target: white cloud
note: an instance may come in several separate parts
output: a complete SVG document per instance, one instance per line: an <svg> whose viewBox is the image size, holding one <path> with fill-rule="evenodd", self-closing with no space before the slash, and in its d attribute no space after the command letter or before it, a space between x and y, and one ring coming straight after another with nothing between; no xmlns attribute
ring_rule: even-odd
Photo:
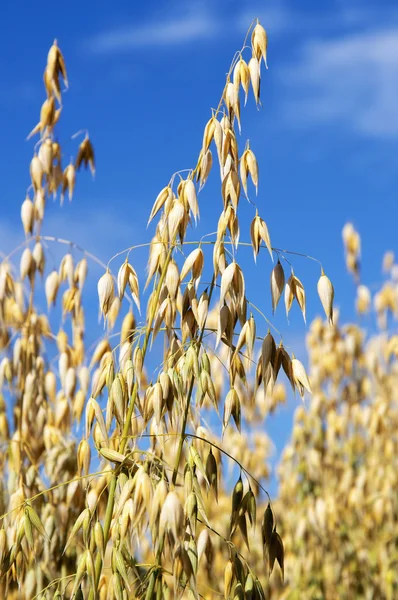
<svg viewBox="0 0 398 600"><path fill-rule="evenodd" d="M166 19L160 16L155 19L125 27L114 28L94 36L89 40L86 47L92 54L109 54L127 51L139 48L168 46L194 42L212 37L217 32L217 23L212 14L199 4L193 2L185 12L173 14Z"/></svg>
<svg viewBox="0 0 398 600"><path fill-rule="evenodd" d="M339 123L364 136L375 138L392 138L398 136L398 27L384 28L376 30L347 34L333 39L313 40L306 43L301 50L298 63L282 73L283 80L290 89L292 98L286 107L288 116L294 121L305 125L323 122Z"/></svg>
<svg viewBox="0 0 398 600"><path fill-rule="evenodd" d="M284 2L274 1L264 8L263 4L256 1L246 3L244 10L239 4L239 10L233 9L233 2L226 0L215 3L210 0L192 0L184 4L179 0L168 5L167 11L154 13L148 20L135 23L131 25L113 28L93 36L85 45L86 49L93 54L111 54L145 48L155 48L193 43L202 40L216 39L245 31L256 16L271 34L278 34L291 28L295 23L291 11L285 7Z"/></svg>

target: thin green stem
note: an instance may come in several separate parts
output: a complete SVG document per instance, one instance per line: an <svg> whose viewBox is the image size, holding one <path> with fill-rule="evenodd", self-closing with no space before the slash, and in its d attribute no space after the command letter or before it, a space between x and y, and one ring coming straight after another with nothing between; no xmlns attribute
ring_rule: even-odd
<svg viewBox="0 0 398 600"><path fill-rule="evenodd" d="M166 276L167 268L172 256L173 248L172 245L169 249L156 290L156 294L148 321L142 349L143 362L144 361L147 350L156 308L165 276ZM110 486L103 530L104 534L105 543L107 543L109 536L115 500L115 494L118 476L114 473ZM123 428L122 437L119 448L120 453L124 452L128 439L128 434L135 405L138 389L138 381L136 377L134 385L127 415ZM98 589L99 582L101 574L103 561L99 552L96 557L95 570L95 588ZM94 600L94 590L90 590L89 600Z"/></svg>
<svg viewBox="0 0 398 600"><path fill-rule="evenodd" d="M181 435L180 435L176 458L175 464L173 472L172 481L173 487L176 483L178 473L178 469L181 458L182 451L185 439L186 439L186 427L189 413L190 403L194 385L194 375L191 378L188 394L186 400L186 404L184 412ZM197 355L199 354L205 330L205 328L203 327L200 334L197 345ZM215 286L216 282L216 278L214 274L213 277L210 288L209 293L209 305L210 303Z"/></svg>

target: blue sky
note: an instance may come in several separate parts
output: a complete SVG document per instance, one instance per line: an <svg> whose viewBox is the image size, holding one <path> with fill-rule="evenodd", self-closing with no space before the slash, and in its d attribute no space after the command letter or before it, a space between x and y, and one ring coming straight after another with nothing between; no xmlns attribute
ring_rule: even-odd
<svg viewBox="0 0 398 600"><path fill-rule="evenodd" d="M262 78L262 109L257 112L252 97L242 112L242 146L248 137L260 165L259 212L268 224L273 246L317 256L335 285L336 302L344 320L353 318L354 286L345 271L341 235L343 224L351 219L363 237L363 282L373 284L381 280L380 265L384 251L395 247L396 233L398 168L398 9L395 2L303 1L299 2L212 0L130 2L70 2L64 6L44 1L39 4L25 1L3 4L1 11L0 113L3 147L0 165L2 216L0 222L0 250L8 251L24 238L18 215L29 181L28 168L33 144L24 140L37 121L43 97L42 75L49 47L56 36L67 63L71 88L65 95L60 134L66 161L77 145L69 137L82 127L88 128L96 151L97 171L94 183L87 172L78 179L74 201L60 209L57 203L48 207L43 232L71 239L105 260L125 247L147 241L153 230L145 231L147 217L155 197L175 171L195 165L204 126L220 96L231 57L239 49L250 22L258 15L269 36L269 69ZM249 249L238 255L245 269L250 297L270 314L269 277L272 266L264 252L255 269ZM201 233L215 230L222 203L215 168L211 180L200 196ZM319 270L315 263L299 258L293 260L296 273L307 288L309 321L322 311L315 291ZM288 326L281 306L275 321L286 341L303 358L306 329L296 308ZM279 449L289 436L292 408L298 400L292 400L280 416L265 426ZM88 297L88 341L98 334L95 282L100 272L93 268L91 284L94 293ZM241 199L241 240L248 240L252 208ZM141 271L145 263L145 253L136 253L135 264Z"/></svg>

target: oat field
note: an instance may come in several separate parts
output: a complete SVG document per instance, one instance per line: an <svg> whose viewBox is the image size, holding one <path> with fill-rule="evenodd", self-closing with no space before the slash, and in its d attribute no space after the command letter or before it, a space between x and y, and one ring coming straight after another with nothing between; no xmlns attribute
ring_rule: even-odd
<svg viewBox="0 0 398 600"><path fill-rule="evenodd" d="M33 155L28 168L31 182L21 206L21 243L0 262L0 450L2 477L0 500L0 597L12 600L108 600L188 598L263 599L395 598L398 592L396 472L398 414L395 406L397 337L386 333L388 314L398 312L395 263L391 254L385 256L386 281L374 297L379 329L368 342L358 325L340 325L331 281L316 258L312 290L305 290L294 262L301 249L275 249L257 193L261 184L255 150L258 140L245 140L245 113L248 96L261 108L261 83L267 76L267 33L256 19L231 61L225 81L220 77L222 93L204 126L195 165L170 174L170 181L159 181L159 194L148 201L148 242L139 246L148 253L145 273L135 266L135 246L123 249L106 264L73 241L40 234L47 214L79 195L79 177L96 171L95 131L65 132L62 117L68 107L64 92L68 87L67 59L56 40L49 50L43 77L43 103L29 137ZM295 391L298 405L291 441L283 452L279 497L271 499L267 491L269 443L261 428L264 418ZM306 292L317 298L325 316L308 327L309 369L286 346L272 323L272 313L297 306L306 320ZM259 253L268 261L269 293L260 307L248 298L240 255L253 252L253 270ZM357 310L362 315L371 309L371 291L360 282L360 236L349 223L343 231L347 265L357 282ZM97 284L100 321L95 349L85 346L85 294L93 261L103 269ZM194 232L202 211L201 194L209 176L219 181L219 218L208 233L198 239ZM46 256L53 245L63 249L63 258L55 268L50 268ZM240 230L239 211L251 211L251 228ZM74 150L68 163L71 135Z"/></svg>

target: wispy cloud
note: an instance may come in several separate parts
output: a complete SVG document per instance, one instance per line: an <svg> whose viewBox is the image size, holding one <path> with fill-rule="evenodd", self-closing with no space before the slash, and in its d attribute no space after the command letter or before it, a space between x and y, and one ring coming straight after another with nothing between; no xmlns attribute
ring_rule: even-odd
<svg viewBox="0 0 398 600"><path fill-rule="evenodd" d="M86 47L88 51L94 54L109 54L129 51L139 48L151 48L165 46L174 46L186 43L191 43L212 37L217 32L217 24L210 11L200 4L193 3L181 13L173 13L167 18L156 18L129 26L111 29L95 35L87 42Z"/></svg>
<svg viewBox="0 0 398 600"><path fill-rule="evenodd" d="M286 107L287 113L291 120L302 125L316 125L320 122L339 123L364 136L375 138L394 138L398 136L398 26L381 28L358 33L353 33L331 39L310 40L302 47L298 62L282 74L285 82L289 87L291 99Z"/></svg>
<svg viewBox="0 0 398 600"><path fill-rule="evenodd" d="M246 3L243 11L240 5L238 10L232 10L230 0L225 0L215 3L210 0L190 0L189 4L177 0L168 7L167 13L162 12L154 13L146 20L134 23L128 26L116 27L99 33L90 38L85 44L87 51L92 54L112 54L131 51L136 49L149 48L170 47L185 44L190 44L203 40L218 39L244 30L254 18L258 17L272 34L288 30L292 27L291 11L286 8L282 2L272 2L266 7L256 1Z"/></svg>

